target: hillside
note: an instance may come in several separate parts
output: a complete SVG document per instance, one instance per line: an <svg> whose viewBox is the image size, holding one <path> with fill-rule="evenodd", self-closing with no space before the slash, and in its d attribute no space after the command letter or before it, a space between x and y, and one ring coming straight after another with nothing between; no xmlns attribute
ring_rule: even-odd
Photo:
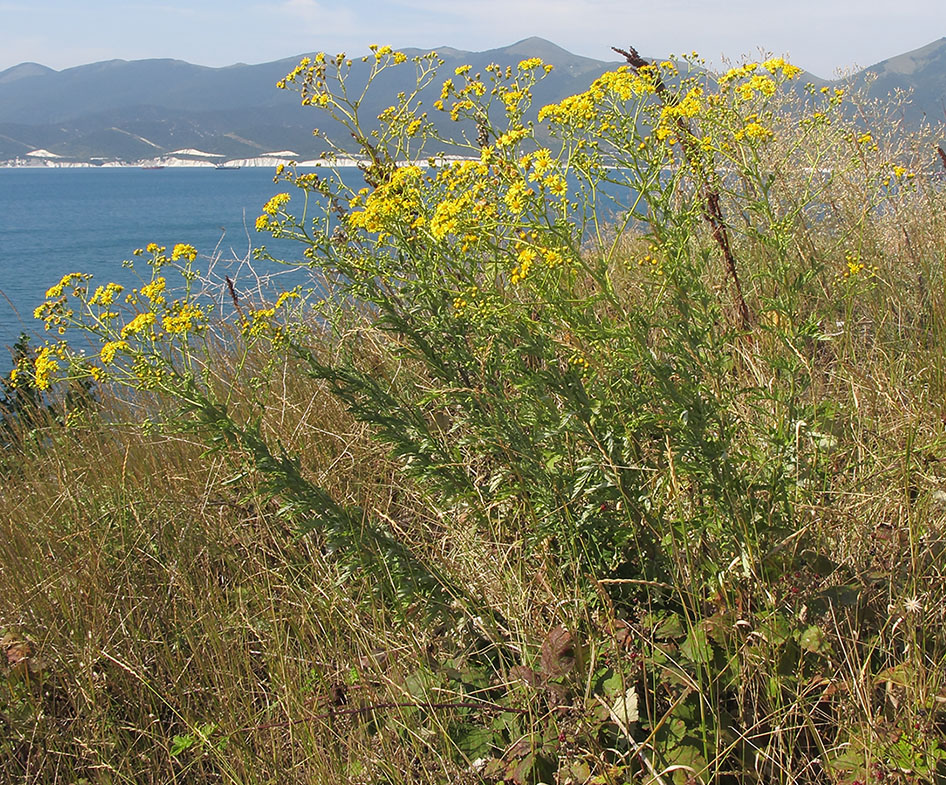
<svg viewBox="0 0 946 785"><path fill-rule="evenodd" d="M325 142L311 136L317 115L299 106L296 95L276 90L274 84L297 63L301 55L266 63L212 68L169 59L131 61L113 60L56 71L35 63L24 63L0 72L0 160L14 159L40 147L69 159L88 160L92 158L131 160L150 157L189 146L235 158L251 157L273 149L292 149L304 157L317 157L325 148ZM445 47L438 50L445 61L443 73L450 73L458 65L468 63L480 71L490 62L511 63L537 55L556 68L535 90L535 104L540 106L584 89L592 79L616 64L579 56L535 36L502 48L475 53ZM852 77L862 83L867 72L878 74L869 91L879 97L900 90L913 90L913 97L906 113L910 122L941 118L946 94L946 37L917 50L883 61ZM384 76L364 105L365 116L373 116L383 109L380 97L409 87L413 72L405 69ZM343 148L351 141L329 123L321 130ZM353 83L363 80L367 66L355 61Z"/></svg>

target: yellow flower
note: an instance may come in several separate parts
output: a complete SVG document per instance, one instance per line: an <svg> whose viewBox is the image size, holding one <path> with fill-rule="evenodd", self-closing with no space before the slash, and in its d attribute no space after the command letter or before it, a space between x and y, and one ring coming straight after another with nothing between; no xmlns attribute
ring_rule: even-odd
<svg viewBox="0 0 946 785"><path fill-rule="evenodd" d="M776 91L776 83L769 77L761 74L757 74L752 77L749 83L750 88L757 91L765 97L771 97Z"/></svg>
<svg viewBox="0 0 946 785"><path fill-rule="evenodd" d="M430 223L430 230L433 237L439 241L444 239L447 235L457 233L459 226L459 220L463 211L465 200L461 199L444 199L436 207Z"/></svg>
<svg viewBox="0 0 946 785"><path fill-rule="evenodd" d="M50 387L53 374L60 368L57 358L63 356L64 348L61 344L56 346L44 346L38 354L34 362L35 386L40 390L46 391Z"/></svg>
<svg viewBox="0 0 946 785"><path fill-rule="evenodd" d="M526 247L519 249L517 259L518 264L513 269L511 273L511 282L514 286L526 279L537 257L537 252L531 248Z"/></svg>
<svg viewBox="0 0 946 785"><path fill-rule="evenodd" d="M92 275L77 273L69 273L62 277L58 284L48 289L45 295L46 299L58 298L62 295L65 288L81 281L90 279Z"/></svg>
<svg viewBox="0 0 946 785"><path fill-rule="evenodd" d="M528 134L528 130L524 128L514 128L502 134L496 141L496 146L501 148L512 145L529 135Z"/></svg>
<svg viewBox="0 0 946 785"><path fill-rule="evenodd" d="M504 201L509 210L514 213L522 213L526 205L526 199L534 193L532 189L527 186L525 182L521 181L515 181L509 188L504 198Z"/></svg>
<svg viewBox="0 0 946 785"><path fill-rule="evenodd" d="M567 183L565 178L559 174L554 174L547 177L543 180L543 184L553 195L564 196L567 192Z"/></svg>
<svg viewBox="0 0 946 785"><path fill-rule="evenodd" d="M279 309L284 303L290 299L297 299L301 297L298 291L294 290L282 292L279 296L275 305L275 309Z"/></svg>
<svg viewBox="0 0 946 785"><path fill-rule="evenodd" d="M754 141L764 141L773 137L773 132L756 121L749 121L744 128L736 132L735 137L737 140L748 139Z"/></svg>
<svg viewBox="0 0 946 785"><path fill-rule="evenodd" d="M165 331L170 334L180 334L185 333L195 328L199 329L203 325L195 324L205 316L202 310L198 305L190 304L184 304L174 313L169 314L163 317L162 324Z"/></svg>

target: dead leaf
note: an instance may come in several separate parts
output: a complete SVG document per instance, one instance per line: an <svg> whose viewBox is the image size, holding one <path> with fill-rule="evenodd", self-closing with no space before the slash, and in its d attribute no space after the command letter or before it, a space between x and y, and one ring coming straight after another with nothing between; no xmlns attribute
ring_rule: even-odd
<svg viewBox="0 0 946 785"><path fill-rule="evenodd" d="M523 682L530 687L535 688L539 687L542 681L541 676L532 669L527 666L519 665L510 669L509 674L510 680L518 680Z"/></svg>
<svg viewBox="0 0 946 785"><path fill-rule="evenodd" d="M25 639L21 639L11 634L6 634L0 641L0 645L3 649L6 657L7 664L11 666L15 666L23 662L29 661L34 655L34 647L32 643Z"/></svg>
<svg viewBox="0 0 946 785"><path fill-rule="evenodd" d="M542 646L540 662L540 670L543 676L547 679L557 678L565 675L574 669L576 663L575 654L575 645L572 635L562 625L552 628Z"/></svg>
<svg viewBox="0 0 946 785"><path fill-rule="evenodd" d="M613 704L610 708L611 715L622 725L627 728L639 721L638 695L635 687L628 688L624 695L619 695Z"/></svg>

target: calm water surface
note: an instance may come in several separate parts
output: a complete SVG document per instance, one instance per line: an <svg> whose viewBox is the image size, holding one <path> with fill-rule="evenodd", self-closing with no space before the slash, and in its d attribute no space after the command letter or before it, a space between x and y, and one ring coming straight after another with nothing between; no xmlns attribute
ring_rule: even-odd
<svg viewBox="0 0 946 785"><path fill-rule="evenodd" d="M211 256L217 258L214 267L217 280L227 273L243 293L256 287L256 273L285 273L285 268L249 260L252 249L265 243L273 254L289 261L300 259L302 246L289 242L275 243L269 235L255 232L255 221L263 205L276 192L297 190L285 183L274 184L270 168L247 168L223 171L210 168L168 168L160 170L129 168L90 169L0 168L0 375L11 368L9 348L23 331L34 336L34 345L49 336L31 315L47 289L68 272L86 272L94 274L93 285L114 280L130 288L141 284L121 263L152 241L171 249L175 243L190 243L198 249L202 270ZM618 186L611 189L618 205L632 203L634 192ZM363 183L359 170L341 170L344 181L355 188ZM615 205L598 204L599 215L613 211ZM298 272L281 289L303 281ZM219 301L224 297L221 285L212 292ZM138 264L142 276L150 276L142 260Z"/></svg>
<svg viewBox="0 0 946 785"><path fill-rule="evenodd" d="M268 234L257 234L254 225L264 203L276 192L296 190L284 183L274 184L269 167L222 171L205 168L174 168L147 170L130 168L90 169L0 169L0 374L10 369L9 348L23 331L43 339L42 324L32 318L33 309L43 300L44 291L68 272L90 272L96 284L112 280L128 285L137 285L132 273L122 267L123 260L132 258L132 251L153 241L170 249L179 241L194 245L202 256L218 252L217 270L249 288L254 282L248 267L233 260L246 259L251 249L265 243L273 251L291 257L301 252L299 245L286 243L276 248ZM359 179L357 170L349 175Z"/></svg>

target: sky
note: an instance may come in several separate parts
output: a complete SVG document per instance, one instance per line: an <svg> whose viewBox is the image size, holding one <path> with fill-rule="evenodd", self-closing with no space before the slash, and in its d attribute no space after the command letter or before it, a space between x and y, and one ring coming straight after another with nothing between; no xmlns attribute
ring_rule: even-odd
<svg viewBox="0 0 946 785"><path fill-rule="evenodd" d="M920 47L946 35L946 4L941 0L793 0L789 2L738 0L699 2L692 0L460 0L399 0L392 2L369 0L99 0L0 0L0 70L31 60L59 70L101 60L169 57L209 66L265 62L321 50L362 54L372 42L401 47L435 48L445 46L474 51L502 47L531 36L541 36L577 54L605 60L616 59L609 46L634 46L645 56L662 57L696 50L712 64L765 52L784 56L818 76L829 78Z"/></svg>

